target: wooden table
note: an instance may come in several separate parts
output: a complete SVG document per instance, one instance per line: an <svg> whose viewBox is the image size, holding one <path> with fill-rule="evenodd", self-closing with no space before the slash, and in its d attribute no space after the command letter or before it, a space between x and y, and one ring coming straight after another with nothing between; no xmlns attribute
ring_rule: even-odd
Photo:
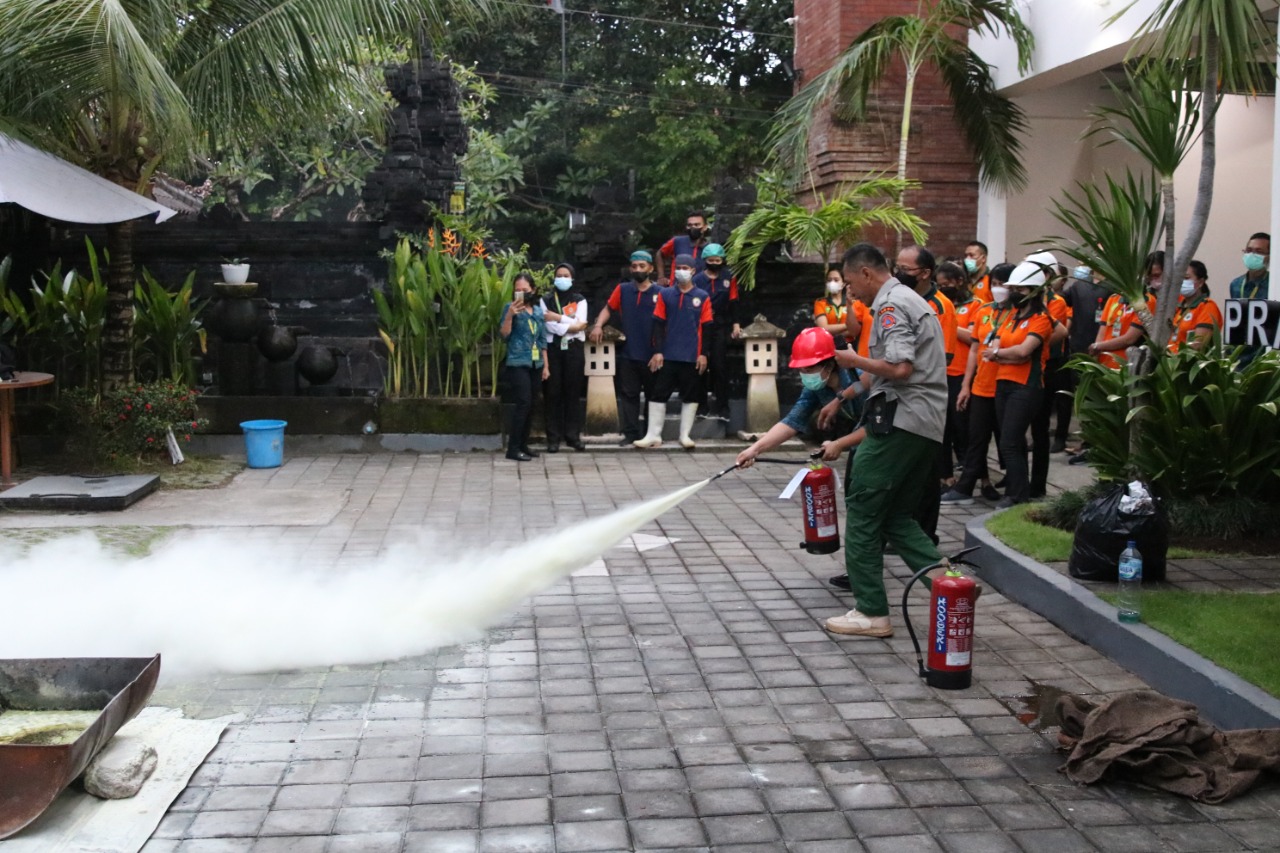
<svg viewBox="0 0 1280 853"><path fill-rule="evenodd" d="M14 392L19 389L51 384L55 378L52 374L33 372L17 371L13 380L0 381L0 489L6 489L14 485L11 478L12 456L12 427L14 403Z"/></svg>

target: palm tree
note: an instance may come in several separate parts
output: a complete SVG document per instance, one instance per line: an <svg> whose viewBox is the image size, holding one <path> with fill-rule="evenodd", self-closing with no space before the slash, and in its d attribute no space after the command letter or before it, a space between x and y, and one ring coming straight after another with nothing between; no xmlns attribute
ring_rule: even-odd
<svg viewBox="0 0 1280 853"><path fill-rule="evenodd" d="M757 207L731 234L726 244L727 260L744 289L754 288L756 267L769 245L785 241L798 253L817 254L825 262L829 260L833 248L841 243L852 242L868 226L909 232L917 243L925 243L924 221L898 201L910 183L892 178L876 178L843 189L829 200L819 194L816 207L812 209L785 198L767 202Z"/></svg>
<svg viewBox="0 0 1280 853"><path fill-rule="evenodd" d="M1152 74L1157 82L1168 77L1166 85L1197 90L1196 100L1201 120L1201 165L1194 208L1189 219L1186 237L1174 255L1173 198L1171 190L1165 194L1167 228L1165 236L1166 259L1155 327L1157 349L1162 350L1176 300L1173 282L1179 281L1203 238L1211 206L1216 165L1216 122L1221 92L1240 92L1254 96L1273 87L1275 73L1276 41L1257 4L1251 0L1163 0L1138 29L1130 57L1137 57L1136 76L1140 79ZM1151 153L1133 142L1145 135L1139 111L1121 108L1133 131L1128 141L1162 173L1165 167L1151 158ZM1136 4L1133 0L1108 21L1113 24ZM1156 134L1171 138L1168 128L1154 128ZM1142 106L1137 98L1128 105ZM1179 97L1170 95L1175 104Z"/></svg>
<svg viewBox="0 0 1280 853"><path fill-rule="evenodd" d="M779 110L772 136L774 154L798 185L807 167L810 129L815 115L831 101L838 119L854 122L867 120L872 92L885 78L897 58L906 70L897 162L897 178L905 181L915 82L929 63L937 68L950 94L956 119L981 171L983 184L1003 190L1018 190L1026 184L1019 137L1027 123L1019 106L996 92L988 65L968 47L965 35L957 36L957 29L993 35L1005 33L1016 43L1020 71L1029 69L1034 40L1011 0L920 0L916 15L886 16L858 36L828 70L817 76Z"/></svg>
<svg viewBox="0 0 1280 853"><path fill-rule="evenodd" d="M382 113L381 79L371 72L370 51L375 44L402 44L414 34L439 34L450 20L474 18L487 12L489 0L229 0L196 3L183 0L4 0L0 5L0 27L6 45L0 52L0 130L37 144L135 192L145 193L151 177L159 169L181 170L199 156L238 145L247 147L305 123L326 126L339 111L364 111L376 126ZM107 227L109 301L103 341L102 386L109 390L132 380L129 339L132 320L132 222Z"/></svg>

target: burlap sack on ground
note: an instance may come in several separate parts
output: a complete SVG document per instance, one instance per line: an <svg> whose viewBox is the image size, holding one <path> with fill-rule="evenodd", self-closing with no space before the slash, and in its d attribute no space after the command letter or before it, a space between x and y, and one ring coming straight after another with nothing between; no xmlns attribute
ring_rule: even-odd
<svg viewBox="0 0 1280 853"><path fill-rule="evenodd" d="M1250 729L1225 732L1200 719L1195 706L1152 691L1135 691L1118 695L1098 704L1077 696L1060 696L1055 707L1061 724L1063 745L1072 751L1060 771L1075 782L1090 784L1104 779L1136 782L1206 803L1220 803L1246 792L1264 772L1280 772L1280 729Z"/></svg>

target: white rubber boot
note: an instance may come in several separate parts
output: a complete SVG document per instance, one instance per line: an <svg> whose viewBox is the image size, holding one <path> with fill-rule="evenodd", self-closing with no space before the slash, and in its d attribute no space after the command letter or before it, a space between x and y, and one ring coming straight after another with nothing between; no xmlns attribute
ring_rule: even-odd
<svg viewBox="0 0 1280 853"><path fill-rule="evenodd" d="M650 402L648 408L648 426L646 435L642 438L633 442L634 446L641 448L652 448L659 447L662 443L662 432L665 419L666 407L664 403Z"/></svg>
<svg viewBox="0 0 1280 853"><path fill-rule="evenodd" d="M682 447L686 449L693 449L697 446L690 436L690 433L695 421L698 404L696 402L682 404L680 419L680 426L679 441Z"/></svg>

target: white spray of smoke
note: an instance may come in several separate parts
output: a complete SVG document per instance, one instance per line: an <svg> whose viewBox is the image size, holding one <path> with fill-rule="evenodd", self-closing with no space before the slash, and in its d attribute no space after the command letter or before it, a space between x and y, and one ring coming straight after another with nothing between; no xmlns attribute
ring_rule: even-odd
<svg viewBox="0 0 1280 853"><path fill-rule="evenodd" d="M258 672L328 665L369 663L422 654L434 648L476 638L522 601L596 558L703 487L706 481L513 546L448 554L429 539L393 546L359 570L314 570L280 544L247 542L214 533L180 534L141 559L107 553L91 534L56 539L23 552L0 553L0 580L5 612L0 618L0 658L163 655L166 676L179 677L212 671Z"/></svg>

